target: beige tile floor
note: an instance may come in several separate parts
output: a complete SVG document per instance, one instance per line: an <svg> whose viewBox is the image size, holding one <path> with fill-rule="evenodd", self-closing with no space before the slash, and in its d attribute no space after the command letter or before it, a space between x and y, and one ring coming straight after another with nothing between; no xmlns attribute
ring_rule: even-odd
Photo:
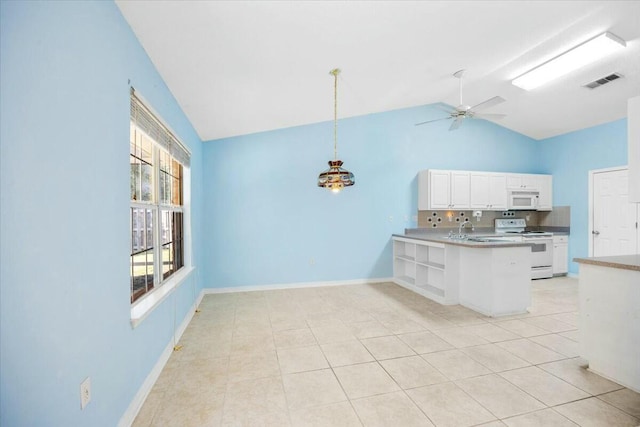
<svg viewBox="0 0 640 427"><path fill-rule="evenodd" d="M504 318L489 318L460 306L442 306L391 283L206 295L181 340L182 350L174 352L133 424L137 426L438 426L640 426L640 395L586 370L578 347L577 281L569 278L532 281L532 308L529 314Z"/></svg>

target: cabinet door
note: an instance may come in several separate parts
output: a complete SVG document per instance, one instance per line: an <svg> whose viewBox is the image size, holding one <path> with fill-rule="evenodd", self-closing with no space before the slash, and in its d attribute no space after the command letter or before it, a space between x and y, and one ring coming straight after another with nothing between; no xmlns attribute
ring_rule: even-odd
<svg viewBox="0 0 640 427"><path fill-rule="evenodd" d="M564 243L555 243L553 249L553 263L552 270L553 274L564 274L568 273L568 244Z"/></svg>
<svg viewBox="0 0 640 427"><path fill-rule="evenodd" d="M451 191L450 196L451 208L460 209L468 209L470 201L470 176L469 172L465 172L451 171L450 184L451 182Z"/></svg>
<svg viewBox="0 0 640 427"><path fill-rule="evenodd" d="M450 189L451 183L449 171L443 171L429 170L429 205L428 209L449 209L451 204L450 193Z"/></svg>
<svg viewBox="0 0 640 427"><path fill-rule="evenodd" d="M486 210L490 209L490 178L489 174L483 173L470 173L470 208L475 209Z"/></svg>
<svg viewBox="0 0 640 427"><path fill-rule="evenodd" d="M508 174L506 179L508 188L512 189L533 190L538 189L538 175L532 174Z"/></svg>
<svg viewBox="0 0 640 427"><path fill-rule="evenodd" d="M508 174L506 179L507 183L507 188L514 189L518 189L522 188L522 182L521 175L519 174Z"/></svg>
<svg viewBox="0 0 640 427"><path fill-rule="evenodd" d="M489 188L489 210L507 210L507 201L508 197L507 192L506 175L502 174L492 174L488 176Z"/></svg>
<svg viewBox="0 0 640 427"><path fill-rule="evenodd" d="M537 210L542 211L548 211L552 210L552 175L538 175L538 183L539 195L538 206Z"/></svg>
<svg viewBox="0 0 640 427"><path fill-rule="evenodd" d="M520 180L521 178L521 187L524 189L530 190L534 190L539 189L539 176L541 175L527 174L522 174Z"/></svg>

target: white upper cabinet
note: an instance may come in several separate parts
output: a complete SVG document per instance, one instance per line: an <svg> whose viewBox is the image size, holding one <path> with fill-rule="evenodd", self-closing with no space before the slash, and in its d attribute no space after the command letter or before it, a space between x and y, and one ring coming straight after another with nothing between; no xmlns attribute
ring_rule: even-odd
<svg viewBox="0 0 640 427"><path fill-rule="evenodd" d="M537 210L542 211L551 211L552 209L553 198L552 197L552 175L537 175L539 195L538 204Z"/></svg>
<svg viewBox="0 0 640 427"><path fill-rule="evenodd" d="M418 179L418 210L447 210L451 209L484 210L500 211L508 209L509 192L516 190L539 191L538 210L552 210L552 176L537 174L517 174L476 171L433 170L424 170L419 172Z"/></svg>
<svg viewBox="0 0 640 427"><path fill-rule="evenodd" d="M451 203L450 192L451 179L449 171L443 171L431 170L421 172L420 177L419 186L420 190L419 205L419 210L442 209L448 209Z"/></svg>
<svg viewBox="0 0 640 427"><path fill-rule="evenodd" d="M507 174L507 188L511 189L534 190L538 190L538 181L537 179L538 175L528 174Z"/></svg>
<svg viewBox="0 0 640 427"><path fill-rule="evenodd" d="M418 210L425 210L469 209L469 172L459 171L433 170L427 170L419 172L418 187Z"/></svg>
<svg viewBox="0 0 640 427"><path fill-rule="evenodd" d="M483 172L470 172L470 208L481 210L507 210L506 174Z"/></svg>
<svg viewBox="0 0 640 427"><path fill-rule="evenodd" d="M456 209L468 209L470 201L470 176L469 172L455 171L451 171L451 208Z"/></svg>

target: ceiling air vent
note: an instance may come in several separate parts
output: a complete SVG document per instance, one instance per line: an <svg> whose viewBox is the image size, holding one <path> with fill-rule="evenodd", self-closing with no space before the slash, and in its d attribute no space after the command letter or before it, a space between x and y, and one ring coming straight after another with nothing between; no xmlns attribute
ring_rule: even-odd
<svg viewBox="0 0 640 427"><path fill-rule="evenodd" d="M594 81L583 86L592 89L599 87L622 77L622 75L617 73L614 73Z"/></svg>

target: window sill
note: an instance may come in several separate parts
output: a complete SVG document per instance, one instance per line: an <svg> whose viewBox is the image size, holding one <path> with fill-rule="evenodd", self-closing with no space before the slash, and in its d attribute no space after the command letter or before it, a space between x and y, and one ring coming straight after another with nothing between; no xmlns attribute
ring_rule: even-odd
<svg viewBox="0 0 640 427"><path fill-rule="evenodd" d="M131 308L131 322L132 328L136 328L163 300L184 282L187 277L191 274L194 269L192 266L185 266L177 272L157 289L146 296L141 300L135 303Z"/></svg>

